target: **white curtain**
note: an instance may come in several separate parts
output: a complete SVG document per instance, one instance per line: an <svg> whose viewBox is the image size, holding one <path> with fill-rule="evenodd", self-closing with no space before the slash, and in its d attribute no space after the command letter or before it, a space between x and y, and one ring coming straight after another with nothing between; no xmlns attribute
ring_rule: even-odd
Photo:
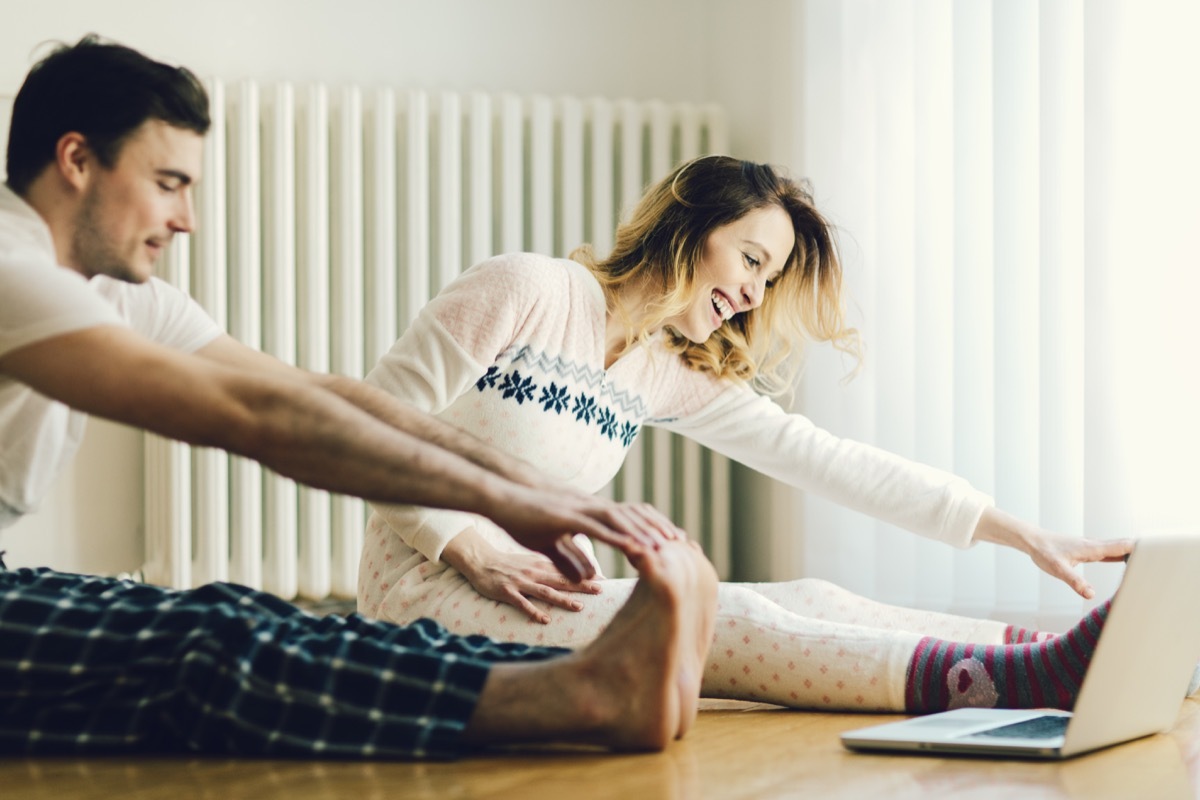
<svg viewBox="0 0 1200 800"><path fill-rule="evenodd" d="M1200 344L1200 107L1199 3L1097 0L807 0L799 16L803 79L802 156L795 172L811 178L818 203L839 227L852 317L868 348L864 371L840 384L850 365L827 348L813 348L796 407L836 434L857 438L962 475L995 497L999 507L1061 533L1105 538L1200 522L1192 497L1200 481L1200 372L1195 351ZM823 577L880 600L1053 626L1079 615L1081 600L1018 553L984 545L959 553L808 496L795 501L803 536L789 567L794 573ZM1121 571L1111 566L1086 568L1102 597L1113 591Z"/></svg>

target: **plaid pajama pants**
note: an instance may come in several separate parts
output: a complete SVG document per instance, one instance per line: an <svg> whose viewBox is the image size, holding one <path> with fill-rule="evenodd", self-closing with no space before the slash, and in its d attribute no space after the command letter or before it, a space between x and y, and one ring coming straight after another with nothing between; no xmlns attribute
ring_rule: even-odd
<svg viewBox="0 0 1200 800"><path fill-rule="evenodd" d="M544 660L568 651L456 636L427 618L402 627L361 617L315 617L271 595L223 582L182 592L120 580L27 569L6 570L0 560L0 753L198 752L259 756L354 758L450 758L469 749L460 740L493 663Z"/></svg>

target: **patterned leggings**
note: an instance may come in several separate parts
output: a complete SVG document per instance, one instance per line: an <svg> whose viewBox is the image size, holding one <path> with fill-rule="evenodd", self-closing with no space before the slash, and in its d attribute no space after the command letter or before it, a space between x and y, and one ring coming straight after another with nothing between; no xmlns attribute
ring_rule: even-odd
<svg viewBox="0 0 1200 800"><path fill-rule="evenodd" d="M316 617L270 595L233 584L215 583L184 592L124 581L28 569L6 570L0 561L0 753L59 753L181 751L244 755L373 758L445 758L464 751L461 734L471 716L492 663L543 660L566 651L453 635L428 619L402 627L359 617Z"/></svg>
<svg viewBox="0 0 1200 800"><path fill-rule="evenodd" d="M901 608L870 601L824 580L804 579L787 582L750 584L721 583L716 629L702 687L703 696L763 701L802 709L904 711L906 670L921 636L985 644L1003 644L1007 627L1004 623ZM455 570L427 563L393 578L393 585L367 586L360 573L360 611L398 624L417 617L433 617L453 633L484 634L499 640L578 648L595 639L631 594L633 579L604 579L600 595L572 594L585 607L577 612L549 608L549 624L532 623L519 609L483 597Z"/></svg>

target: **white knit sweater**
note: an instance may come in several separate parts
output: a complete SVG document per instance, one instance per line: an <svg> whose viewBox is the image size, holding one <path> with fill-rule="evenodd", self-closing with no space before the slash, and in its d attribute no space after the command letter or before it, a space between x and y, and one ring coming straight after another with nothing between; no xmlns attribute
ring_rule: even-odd
<svg viewBox="0 0 1200 800"><path fill-rule="evenodd" d="M572 261L529 254L495 256L467 271L433 300L365 380L583 490L598 491L616 474L631 443L644 424L676 431L767 475L930 538L965 548L989 499L957 477L857 442L838 438L747 388L688 369L680 359L658 346L636 347L605 370L605 303L600 286L585 267ZM406 506L377 506L375 511L405 546L407 564L437 562L447 541L473 524L500 546L515 547L491 526L468 514ZM377 538L367 536L366 549L379 547Z"/></svg>

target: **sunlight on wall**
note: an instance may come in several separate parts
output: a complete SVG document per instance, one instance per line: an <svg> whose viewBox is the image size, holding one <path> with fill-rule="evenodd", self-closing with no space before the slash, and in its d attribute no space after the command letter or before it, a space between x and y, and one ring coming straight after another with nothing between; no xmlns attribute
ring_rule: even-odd
<svg viewBox="0 0 1200 800"><path fill-rule="evenodd" d="M1194 240L1200 227L1200 116L1190 88L1200 76L1199 11L1192 0L997 0L807 0L804 31L805 107L802 172L814 181L817 200L840 228L852 320L869 346L865 370L843 387L844 363L814 348L803 387L802 410L824 428L957 473L996 498L998 506L1055 532L1097 538L1128 536L1159 527L1197 525L1191 495L1200 479L1194 456L1200 449L1200 379L1192 350L1200 341L1200 260ZM888 602L1002 616L1067 614L1081 602L1064 584L1031 570L1026 556L1003 548L978 547L956 554L805 494L801 553L789 566L793 573L819 576ZM1105 564L1087 570L1102 597L1115 587L1121 570Z"/></svg>
<svg viewBox="0 0 1200 800"><path fill-rule="evenodd" d="M1196 247L1200 226L1200 151L1200 115L1192 88L1200 74L1200 55L1194 47L1195 32L1200 29L1200 7L1183 2L1119 5L1113 85L1113 192L1108 201L1117 206L1106 242L1111 249L1107 278L1113 349L1105 389L1112 394L1111 413L1105 422L1112 426L1127 525L1134 530L1187 524L1198 525L1192 498L1200 478L1197 455L1200 450L1200 374L1194 349L1200 344L1200 250Z"/></svg>

